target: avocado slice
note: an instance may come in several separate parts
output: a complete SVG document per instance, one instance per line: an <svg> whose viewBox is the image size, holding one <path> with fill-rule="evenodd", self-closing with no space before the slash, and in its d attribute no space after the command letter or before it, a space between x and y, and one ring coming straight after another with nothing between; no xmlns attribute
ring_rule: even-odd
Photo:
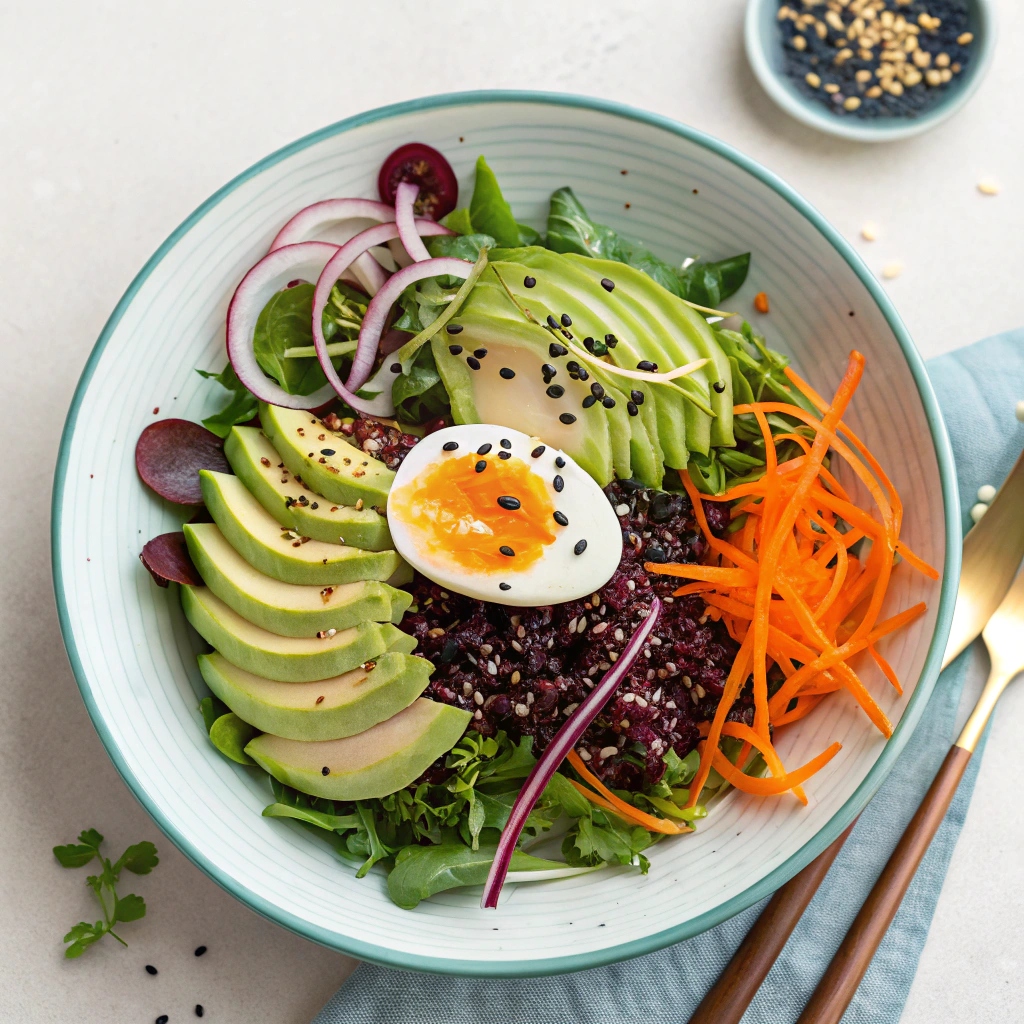
<svg viewBox="0 0 1024 1024"><path fill-rule="evenodd" d="M323 587L285 583L259 572L237 553L214 522L183 525L190 555L204 581L214 594L240 615L257 625L281 636L312 637L331 628L344 629L366 621L398 623L412 602L412 594L377 581L364 581Z"/></svg>
<svg viewBox="0 0 1024 1024"><path fill-rule="evenodd" d="M569 313L574 340L580 347L587 336L601 339L612 333L618 341L607 357L617 365L634 370L642 360L649 360L663 367L678 361L668 357L652 335L616 300L609 301L602 287L596 289L606 297L594 296L591 282L559 254L546 253L561 262L552 267L507 261L496 262L497 272L517 302L539 321L545 321L549 315L559 322L563 313ZM642 383L611 374L621 388L640 389L647 399L639 410L655 418L664 461L675 469L685 466L689 458L689 433L702 434L710 431L710 418L690 403L675 383ZM459 323L467 313L495 316L522 316L496 277L493 265L483 276L458 317ZM562 373L575 356L567 355L549 360ZM531 253L533 249L499 250L505 255ZM538 283L528 289L524 283L527 276ZM549 340L560 341L549 334Z"/></svg>
<svg viewBox="0 0 1024 1024"><path fill-rule="evenodd" d="M349 801L383 797L403 788L416 779L439 757L452 748L462 735L471 717L469 712L420 697L395 716L357 735L329 741L306 742L265 734L256 737L246 746L246 752L277 780L310 795L328 799Z"/></svg>
<svg viewBox="0 0 1024 1024"><path fill-rule="evenodd" d="M273 681L240 669L218 653L200 655L198 659L200 670L210 689L242 719L259 730L293 740L316 741L337 739L360 733L393 716L416 700L427 686L432 669L431 663L422 658L397 652L386 652L367 664L332 678L304 683Z"/></svg>
<svg viewBox="0 0 1024 1024"><path fill-rule="evenodd" d="M201 489L207 509L231 546L253 567L269 576L286 583L325 586L367 580L390 580L405 563L395 551L366 551L356 547L303 539L280 525L253 496L237 476L202 470L200 474Z"/></svg>
<svg viewBox="0 0 1024 1024"><path fill-rule="evenodd" d="M395 475L385 464L352 445L342 434L331 431L317 418L310 413L260 403L260 418L263 430L293 476L297 476L318 493L338 504L356 505L360 500L367 506L383 509Z"/></svg>
<svg viewBox="0 0 1024 1024"><path fill-rule="evenodd" d="M389 650L411 653L417 640L388 623L363 623L322 639L282 637L249 622L214 595L208 587L181 586L181 598L186 617L201 636L233 664L257 675L284 682L305 682L327 678L349 671Z"/></svg>
<svg viewBox="0 0 1024 1024"><path fill-rule="evenodd" d="M350 505L338 505L306 487L302 480L292 475L277 451L259 428L235 426L226 440L224 448L228 461L235 473L267 511L282 525L312 539L332 543L341 543L373 551L387 550L392 544L386 518L371 508L357 509Z"/></svg>
<svg viewBox="0 0 1024 1024"><path fill-rule="evenodd" d="M489 315L481 316L460 314L457 319L462 331L454 335L442 331L430 341L436 365L450 397L453 417L457 423L489 423L517 429L567 453L603 487L613 478L613 460L607 413L599 401L585 410L581 405L591 395L590 384L571 380L563 367L554 381L562 391L549 392L541 367L556 360L550 355L551 333L525 320ZM477 350L486 350L486 356L475 360L480 369L474 370L468 360ZM515 373L512 379L502 375L502 369ZM504 301L510 312L515 313L506 296ZM567 424L560 417L571 418Z"/></svg>

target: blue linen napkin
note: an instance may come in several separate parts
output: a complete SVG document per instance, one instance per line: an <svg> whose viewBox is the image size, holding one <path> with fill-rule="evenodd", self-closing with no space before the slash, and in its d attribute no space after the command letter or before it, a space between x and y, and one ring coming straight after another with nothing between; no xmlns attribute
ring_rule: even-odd
<svg viewBox="0 0 1024 1024"><path fill-rule="evenodd" d="M316 1018L314 1024L646 1024L659 1021L685 1022L722 970L765 904L760 903L708 932L661 951L608 967L548 978L495 980L408 973L362 963ZM954 722L972 653L966 652L943 673L918 728L883 786L863 815L746 1014L746 1024L783 1024L796 1019L930 784L953 738ZM949 429L957 467L965 531L979 485L999 485L1024 445L1024 425L1015 421L1015 403L1024 397L1024 329L1017 329L930 361L928 369ZM968 768L953 803L846 1015L843 1024L897 1024L910 988L952 853L967 812L980 761L980 749Z"/></svg>

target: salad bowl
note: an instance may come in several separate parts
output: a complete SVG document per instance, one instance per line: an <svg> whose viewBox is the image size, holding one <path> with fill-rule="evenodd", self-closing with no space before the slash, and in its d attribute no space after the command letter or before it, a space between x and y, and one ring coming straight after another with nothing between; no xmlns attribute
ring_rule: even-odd
<svg viewBox="0 0 1024 1024"><path fill-rule="evenodd" d="M438 96L377 110L334 124L267 157L213 195L172 234L137 276L108 321L86 366L68 417L57 466L53 503L53 566L61 625L72 666L92 719L119 773L157 823L199 868L254 910L305 937L357 957L410 969L477 975L526 976L579 970L649 952L712 927L773 891L830 844L872 798L918 721L939 670L959 572L959 517L949 443L921 359L891 304L859 258L814 209L771 173L722 143L676 122L611 103L561 95L501 92ZM373 196L380 160L397 146L415 139L445 153L465 190L478 154L486 154L519 220L540 228L552 189L569 184L598 220L640 239L665 258L751 250L752 274L728 305L746 314L757 291L769 295L771 313L757 315L756 326L818 390L830 392L854 348L864 353L868 369L848 421L869 446L880 453L905 505L904 536L914 551L942 571L941 581L895 573L886 607L927 601L927 612L891 641L885 653L906 687L897 697L872 664L857 667L897 728L886 742L845 697L822 705L801 730L781 735L778 748L788 761L801 764L837 738L843 749L808 785L808 807L789 796L766 801L732 791L719 801L696 833L652 846L648 875L619 867L556 881L507 886L497 913L479 909L479 889L452 889L405 911L389 901L384 876L372 871L362 880L295 822L260 817L268 795L262 780L222 758L207 740L197 703L208 693L195 663L202 646L177 602L156 586L137 558L143 540L179 527L186 516L142 487L132 458L137 437L159 415L199 420L213 411L211 390L194 371L222 369L226 306L237 283L295 209L331 196Z"/></svg>

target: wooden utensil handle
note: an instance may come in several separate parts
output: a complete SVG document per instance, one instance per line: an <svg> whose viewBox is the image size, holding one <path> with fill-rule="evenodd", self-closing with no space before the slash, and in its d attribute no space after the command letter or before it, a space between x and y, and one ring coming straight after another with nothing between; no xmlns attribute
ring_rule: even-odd
<svg viewBox="0 0 1024 1024"><path fill-rule="evenodd" d="M764 979L767 975L853 828L852 823L826 850L777 891L748 933L716 983L707 993L689 1020L689 1024L738 1024Z"/></svg>
<svg viewBox="0 0 1024 1024"><path fill-rule="evenodd" d="M952 746L924 799L911 821L796 1024L838 1024L854 994L898 909L919 865L944 818L972 754L960 746Z"/></svg>

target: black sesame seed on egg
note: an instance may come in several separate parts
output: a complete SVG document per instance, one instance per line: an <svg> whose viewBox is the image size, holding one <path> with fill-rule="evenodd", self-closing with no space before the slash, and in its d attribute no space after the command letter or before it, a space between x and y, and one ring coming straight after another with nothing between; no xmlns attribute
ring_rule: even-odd
<svg viewBox="0 0 1024 1024"><path fill-rule="evenodd" d="M536 459L542 455L546 449L544 445L540 445L531 450L531 456Z"/></svg>
<svg viewBox="0 0 1024 1024"><path fill-rule="evenodd" d="M507 545L502 545L499 547L499 551L503 556L510 557L514 557L515 553L511 547Z"/></svg>
<svg viewBox="0 0 1024 1024"><path fill-rule="evenodd" d="M506 451L502 451L498 453L498 458L503 460L507 460L512 457L510 452Z"/></svg>
<svg viewBox="0 0 1024 1024"><path fill-rule="evenodd" d="M553 487L556 492L561 492L564 487L564 480L560 475L556 475L553 479Z"/></svg>
<svg viewBox="0 0 1024 1024"><path fill-rule="evenodd" d="M486 442L477 449L477 455L485 455L489 453L492 449L492 443Z"/></svg>
<svg viewBox="0 0 1024 1024"><path fill-rule="evenodd" d="M486 468L487 464L485 460L481 460L476 463L474 468L477 473L483 472Z"/></svg>
<svg viewBox="0 0 1024 1024"><path fill-rule="evenodd" d="M450 441L443 444L442 450L447 452L454 451L458 449L459 445L457 441Z"/></svg>
<svg viewBox="0 0 1024 1024"><path fill-rule="evenodd" d="M503 495L498 497L497 504L504 509L511 511L515 511L521 509L521 503L519 499L510 495Z"/></svg>
<svg viewBox="0 0 1024 1024"><path fill-rule="evenodd" d="M501 448L506 449L511 449L511 441L507 439L501 439L499 443Z"/></svg>
<svg viewBox="0 0 1024 1024"><path fill-rule="evenodd" d="M561 456L557 456L554 461L557 468L562 469L566 464L565 459Z"/></svg>
<svg viewBox="0 0 1024 1024"><path fill-rule="evenodd" d="M499 589L503 591L507 591L511 589L511 585L502 581L499 585Z"/></svg>
<svg viewBox="0 0 1024 1024"><path fill-rule="evenodd" d="M574 549L574 554L578 556L579 555L583 554L587 547L587 543L586 539L581 539L575 544Z"/></svg>
<svg viewBox="0 0 1024 1024"><path fill-rule="evenodd" d="M553 514L553 518L560 526L568 526L568 517L562 512L556 510Z"/></svg>

